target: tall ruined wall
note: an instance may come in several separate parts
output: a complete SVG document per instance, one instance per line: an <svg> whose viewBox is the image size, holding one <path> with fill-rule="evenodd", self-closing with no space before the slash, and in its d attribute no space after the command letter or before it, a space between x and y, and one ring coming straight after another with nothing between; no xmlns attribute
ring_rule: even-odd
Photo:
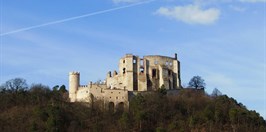
<svg viewBox="0 0 266 132"><path fill-rule="evenodd" d="M148 79L151 81L152 85L152 89L160 88L163 84L164 85L166 89L176 89L180 87L180 79L179 64L177 58L177 56L175 56L175 58L163 56L145 56L144 58L148 63Z"/></svg>
<svg viewBox="0 0 266 132"><path fill-rule="evenodd" d="M135 60L135 56L134 56L130 54L126 55L125 61L126 61L125 65L127 66L123 67L123 74L126 86L126 88L130 91L132 91L136 89L136 83L134 86L134 78L136 77L135 74L135 68L134 70L136 63L133 61ZM124 72L125 69L125 74Z"/></svg>
<svg viewBox="0 0 266 132"><path fill-rule="evenodd" d="M149 90L147 88L147 63L145 59L141 58L138 57L137 60L137 66L135 71L136 73L136 78L134 82L134 83L138 83L136 84L137 86L137 91L145 91Z"/></svg>
<svg viewBox="0 0 266 132"><path fill-rule="evenodd" d="M174 75L173 73L174 81L174 86L176 86L176 88L181 88L181 84L180 69L180 62L178 60L174 60L173 63L173 67Z"/></svg>
<svg viewBox="0 0 266 132"><path fill-rule="evenodd" d="M163 84L166 89L175 89L180 88L180 64L178 60L177 59L177 55L174 56L176 57L170 57L154 55L152 56L145 56L142 58L129 54L128 54L119 60L119 72L114 72L111 76L111 72L107 76L107 87L113 89L113 88L120 89L125 89L129 91L144 91L155 90L163 86Z"/></svg>
<svg viewBox="0 0 266 132"><path fill-rule="evenodd" d="M127 54L126 56L120 59L119 64L119 72L113 72L113 74L112 75L110 71L107 75L106 83L107 81L107 87L111 89L126 89L130 91L133 91L136 87L136 83L134 83L134 79L136 79L136 72L134 71L138 70L136 68L137 63L136 59L137 57L130 54Z"/></svg>
<svg viewBox="0 0 266 132"><path fill-rule="evenodd" d="M116 71L114 71L112 75L111 72L109 72L106 78L106 82L107 88L112 89L125 89L123 88L127 86L125 84L124 81L124 76L120 74L116 73Z"/></svg>

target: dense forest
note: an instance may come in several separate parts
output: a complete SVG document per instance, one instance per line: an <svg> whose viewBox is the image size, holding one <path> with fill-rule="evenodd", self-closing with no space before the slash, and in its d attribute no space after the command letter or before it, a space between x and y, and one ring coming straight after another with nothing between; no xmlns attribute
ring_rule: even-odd
<svg viewBox="0 0 266 132"><path fill-rule="evenodd" d="M70 103L68 100L68 93L64 85L51 88L41 84L33 84L29 87L24 79L17 78L7 81L5 84L1 85L0 94L0 131L4 132L27 131L69 131L73 132L88 131L106 131L115 132L141 131L148 132L152 131L161 132L202 132L220 132L229 131L236 132L240 131L245 132L266 132L266 121L255 111L250 111L242 104L237 102L236 100L225 95L217 94L207 95L204 90L190 89L181 89L177 95L167 95L164 89L144 94L138 94L130 100L130 106L128 110L109 110L102 107L104 101L95 101L89 104L83 103Z"/></svg>

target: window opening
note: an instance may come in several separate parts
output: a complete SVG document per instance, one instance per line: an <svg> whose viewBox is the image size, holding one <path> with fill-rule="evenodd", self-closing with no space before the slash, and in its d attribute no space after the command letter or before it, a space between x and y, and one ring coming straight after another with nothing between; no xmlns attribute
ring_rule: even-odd
<svg viewBox="0 0 266 132"><path fill-rule="evenodd" d="M168 70L168 74L170 77L171 73L171 70Z"/></svg>
<svg viewBox="0 0 266 132"><path fill-rule="evenodd" d="M171 85L171 81L169 79L169 89L172 89Z"/></svg>
<svg viewBox="0 0 266 132"><path fill-rule="evenodd" d="M152 76L153 78L156 77L156 69L152 69Z"/></svg>
<svg viewBox="0 0 266 132"><path fill-rule="evenodd" d="M158 63L157 59L156 61L155 59L154 64L157 65Z"/></svg>
<svg viewBox="0 0 266 132"><path fill-rule="evenodd" d="M140 67L139 71L140 73L144 73L144 68L142 67Z"/></svg>
<svg viewBox="0 0 266 132"><path fill-rule="evenodd" d="M126 68L123 68L123 74L125 74L126 70Z"/></svg>
<svg viewBox="0 0 266 132"><path fill-rule="evenodd" d="M140 66L143 66L144 64L144 62L142 58L140 61Z"/></svg>

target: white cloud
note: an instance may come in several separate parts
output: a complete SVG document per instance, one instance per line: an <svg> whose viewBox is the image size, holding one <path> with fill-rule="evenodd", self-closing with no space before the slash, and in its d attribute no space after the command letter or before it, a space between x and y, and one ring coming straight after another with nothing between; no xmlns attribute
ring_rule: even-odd
<svg viewBox="0 0 266 132"><path fill-rule="evenodd" d="M255 3L262 2L266 2L266 0L238 0L241 2L246 2Z"/></svg>
<svg viewBox="0 0 266 132"><path fill-rule="evenodd" d="M215 21L219 19L220 14L220 10L215 8L203 9L198 5L186 5L188 6L183 6L167 7L163 7L159 8L156 12L156 14L168 17L168 18L173 19L187 23L192 24L202 24L206 25L214 23Z"/></svg>

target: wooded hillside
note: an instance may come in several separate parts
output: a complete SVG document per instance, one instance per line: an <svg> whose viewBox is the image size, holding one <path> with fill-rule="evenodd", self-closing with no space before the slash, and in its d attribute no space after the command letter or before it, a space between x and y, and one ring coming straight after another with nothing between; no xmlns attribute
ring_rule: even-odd
<svg viewBox="0 0 266 132"><path fill-rule="evenodd" d="M159 132L163 131L167 131L171 132L176 131L180 132L195 131L207 131L218 132L229 131L266 132L266 121L255 111L250 111L242 104L237 102L236 100L225 95L215 96L206 95L202 90L188 90L184 89L180 91L178 95L167 96L163 90L143 95L139 94L130 101L130 107L128 111L112 111L101 108L103 101L96 101L91 104L73 103L68 103L68 94L64 86L54 87L52 91L49 87L40 84L36 84L26 88L21 87L13 88L5 86L1 86L0 97L0 131L4 132L9 131L72 131L96 131L108 131L112 132L123 131L155 131Z"/></svg>

